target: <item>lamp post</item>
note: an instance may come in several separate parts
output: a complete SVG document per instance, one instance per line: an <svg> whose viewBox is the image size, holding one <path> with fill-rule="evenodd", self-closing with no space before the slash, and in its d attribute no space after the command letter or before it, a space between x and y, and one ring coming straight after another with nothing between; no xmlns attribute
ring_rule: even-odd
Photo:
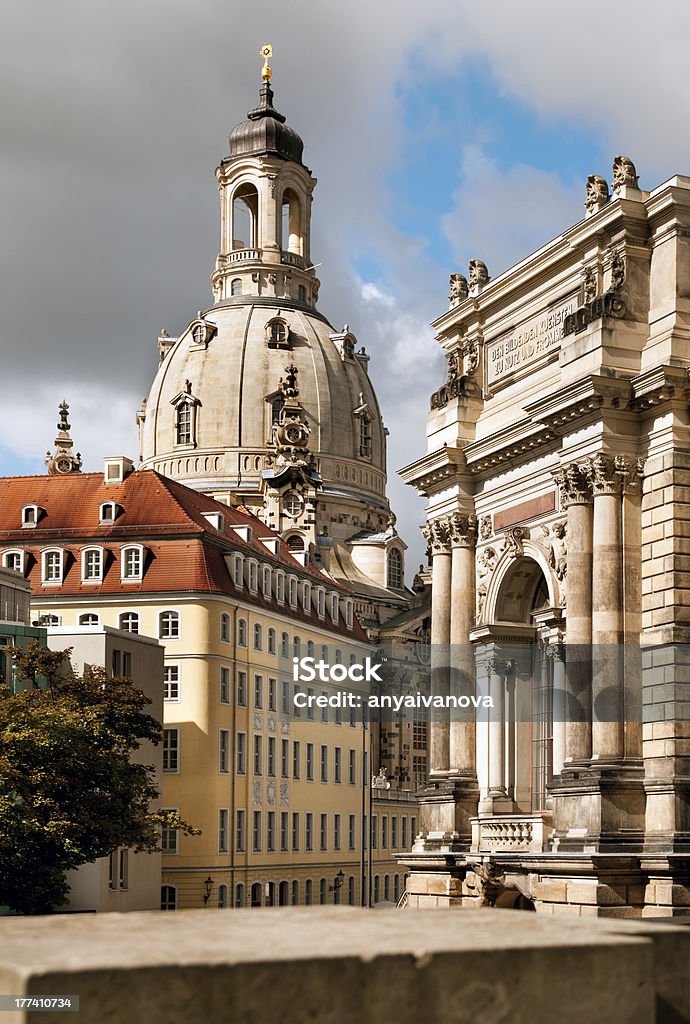
<svg viewBox="0 0 690 1024"><path fill-rule="evenodd" d="M329 887L329 892L334 892L334 903L339 903L339 893L344 881L344 874L341 868L334 879L333 885Z"/></svg>
<svg viewBox="0 0 690 1024"><path fill-rule="evenodd" d="M203 901L205 906L207 905L213 888L214 881L209 874L204 883L205 889L205 893L203 897Z"/></svg>

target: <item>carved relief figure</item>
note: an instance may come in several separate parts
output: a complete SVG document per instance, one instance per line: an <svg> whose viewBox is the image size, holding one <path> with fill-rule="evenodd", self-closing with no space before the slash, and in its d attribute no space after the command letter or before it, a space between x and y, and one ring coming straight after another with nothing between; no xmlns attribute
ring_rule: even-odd
<svg viewBox="0 0 690 1024"><path fill-rule="evenodd" d="M459 353L457 351L450 352L446 355L448 366L448 372L447 376L448 382L452 382L458 378L460 374L460 366Z"/></svg>
<svg viewBox="0 0 690 1024"><path fill-rule="evenodd" d="M635 166L629 157L619 155L613 158L613 173L612 188L617 194L622 187L639 188L638 181L639 181Z"/></svg>
<svg viewBox="0 0 690 1024"><path fill-rule="evenodd" d="M477 560L477 624L481 621L483 614L489 583L498 559L498 554L494 548L488 546L479 556Z"/></svg>
<svg viewBox="0 0 690 1024"><path fill-rule="evenodd" d="M467 298L469 289L468 282L464 275L457 273L450 274L450 282L449 303L451 307L455 306Z"/></svg>
<svg viewBox="0 0 690 1024"><path fill-rule="evenodd" d="M608 184L604 178L598 175L593 174L588 176L586 184L586 190L585 207L590 215L603 207L610 199Z"/></svg>
<svg viewBox="0 0 690 1024"><path fill-rule="evenodd" d="M566 527L563 522L558 522L553 525L547 540L549 551L548 561L556 576L559 581L563 581L567 573L567 552Z"/></svg>
<svg viewBox="0 0 690 1024"><path fill-rule="evenodd" d="M465 357L465 372L469 375L475 373L478 367L479 361L479 348L477 340L467 342L463 349Z"/></svg>
<svg viewBox="0 0 690 1024"><path fill-rule="evenodd" d="M595 271L592 267L588 267L584 271L582 280L583 284L583 304L586 305L593 301L596 297L598 289L597 284L597 276Z"/></svg>
<svg viewBox="0 0 690 1024"><path fill-rule="evenodd" d="M479 526L480 540L488 540L492 534L492 523L490 514L485 516L481 517Z"/></svg>
<svg viewBox="0 0 690 1024"><path fill-rule="evenodd" d="M625 258L621 252L614 251L611 256L611 288L614 290L622 286L625 280Z"/></svg>
<svg viewBox="0 0 690 1024"><path fill-rule="evenodd" d="M469 263L469 289L481 288L488 283L490 279L486 265L482 260L476 259L472 259Z"/></svg>

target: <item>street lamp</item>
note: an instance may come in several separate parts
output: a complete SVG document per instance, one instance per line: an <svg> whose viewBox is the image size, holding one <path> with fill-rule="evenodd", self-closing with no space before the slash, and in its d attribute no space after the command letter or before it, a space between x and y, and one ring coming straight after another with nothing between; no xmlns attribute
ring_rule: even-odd
<svg viewBox="0 0 690 1024"><path fill-rule="evenodd" d="M334 879L334 884L331 886L329 886L329 892L338 892L341 888L343 884L344 880L344 874L341 868L338 872Z"/></svg>
<svg viewBox="0 0 690 1024"><path fill-rule="evenodd" d="M214 882L210 875L204 882L205 890L205 894L203 898L204 905L207 905L210 897Z"/></svg>

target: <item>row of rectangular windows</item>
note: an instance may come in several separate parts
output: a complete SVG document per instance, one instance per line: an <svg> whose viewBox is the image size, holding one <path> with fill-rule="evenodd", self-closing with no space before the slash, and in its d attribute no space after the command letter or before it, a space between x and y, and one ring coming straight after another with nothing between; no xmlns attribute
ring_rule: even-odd
<svg viewBox="0 0 690 1024"><path fill-rule="evenodd" d="M280 778L297 780L301 779L302 761L302 741L292 740L292 754L289 739L280 739L280 766L277 761L278 754L277 737L271 736L267 737L265 766L264 761L264 736L253 733L252 750L252 766L254 776L262 776L266 767L266 776L275 778L280 768ZM167 726L163 731L163 772L178 773L181 769L180 728ZM230 730L219 729L219 772L223 774L229 773L231 767ZM239 730L236 734L235 759L235 770L238 775L247 775L247 733ZM308 741L305 745L305 781L315 781L315 744ZM333 783L341 785L343 778L343 748L338 746L332 750ZM321 744L319 759L319 780L323 783L329 782L329 746ZM351 747L348 754L347 776L349 785L357 785L357 751Z"/></svg>
<svg viewBox="0 0 690 1024"><path fill-rule="evenodd" d="M265 839L265 852L300 852L302 837L304 841L304 852L314 852L315 830L315 816L313 812L304 812L304 835L302 836L301 812L282 812L254 810L251 817L252 829L252 853L263 853L263 843ZM338 813L332 814L332 844L329 848L329 814L324 812L318 815L319 835L319 852L340 851L343 843L342 822L343 816ZM410 831L408 837L408 816L392 816L390 820L390 849L407 849L408 839L414 839L416 834L416 817L409 818ZM218 812L218 853L228 853L230 840L229 828L230 816L229 808L220 808ZM236 809L235 814L235 852L245 853L247 840L247 813L245 809ZM164 828L162 832L162 851L167 854L177 854L179 850L179 834L177 830ZM357 815L349 813L347 825L347 850L352 851L356 850L357 830ZM381 816L381 849L389 849L389 816ZM378 849L378 815L372 815L370 841L372 849ZM368 817L363 815L363 834L367 835ZM265 816L265 836L264 831L264 812Z"/></svg>

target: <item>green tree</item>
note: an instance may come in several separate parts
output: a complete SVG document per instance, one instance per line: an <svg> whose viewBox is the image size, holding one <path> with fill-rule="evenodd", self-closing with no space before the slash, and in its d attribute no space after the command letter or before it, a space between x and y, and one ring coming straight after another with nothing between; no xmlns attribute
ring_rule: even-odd
<svg viewBox="0 0 690 1024"><path fill-rule="evenodd" d="M150 803L158 797L153 766L134 762L131 756L145 740L157 744L163 735L160 724L144 710L150 701L129 679L108 677L102 668L87 668L81 677L69 669L70 650L53 653L32 640L26 648L11 648L16 678L25 681L19 692L0 686L0 902L21 913L47 913L66 902L69 891L64 872L107 855L119 845L150 853L159 849L161 826L176 828L187 834L200 834L174 813L150 811Z"/></svg>

